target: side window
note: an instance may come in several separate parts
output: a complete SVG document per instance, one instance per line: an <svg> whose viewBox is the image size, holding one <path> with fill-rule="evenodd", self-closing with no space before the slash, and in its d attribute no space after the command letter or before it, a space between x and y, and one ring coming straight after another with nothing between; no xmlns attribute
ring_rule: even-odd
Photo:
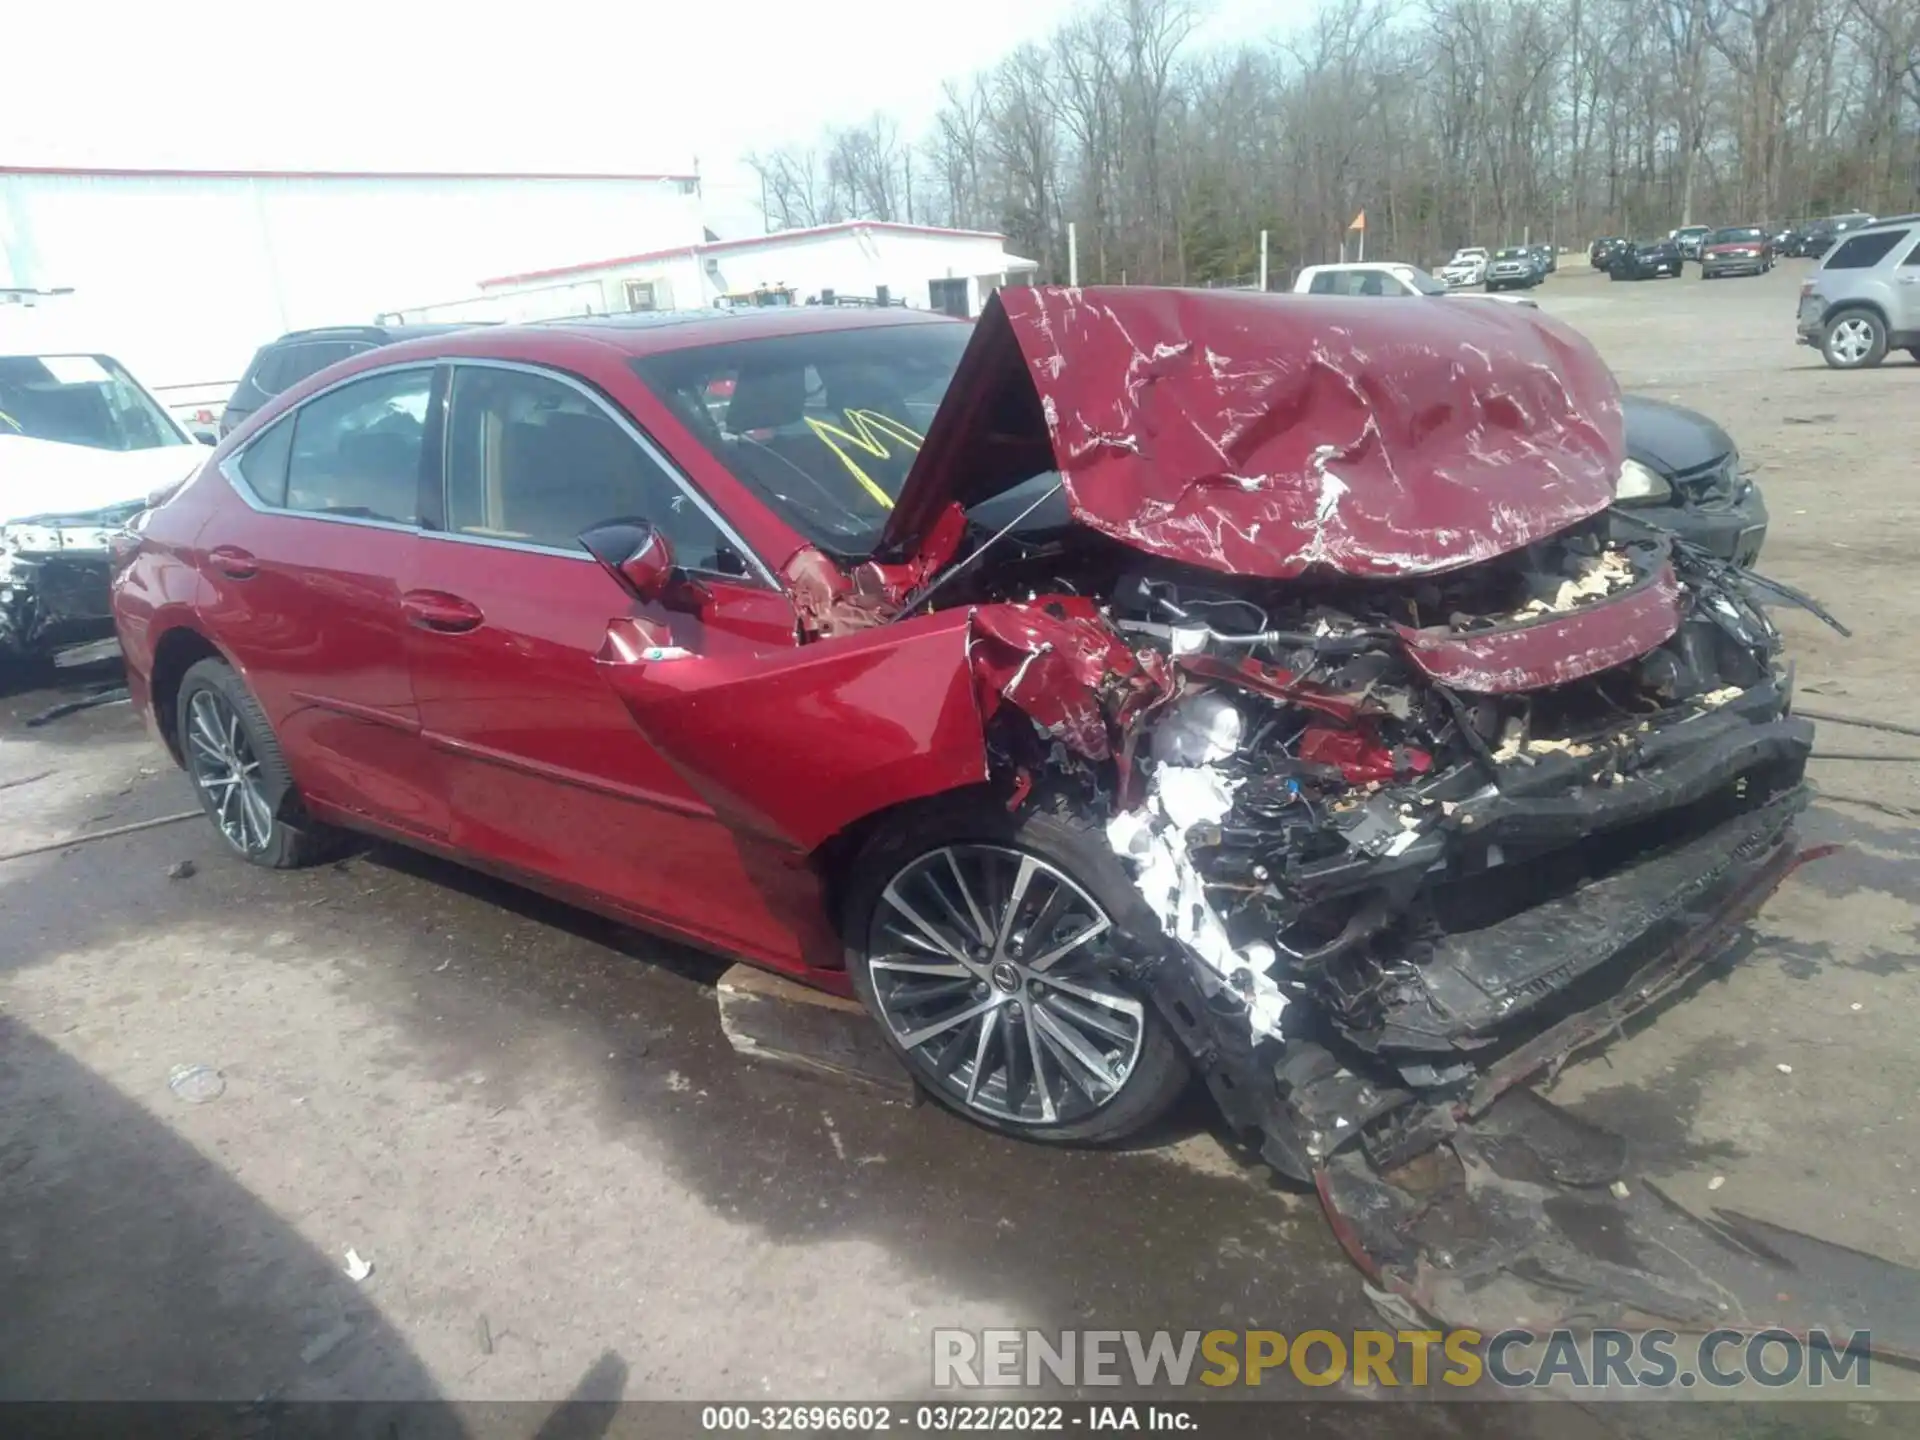
<svg viewBox="0 0 1920 1440"><path fill-rule="evenodd" d="M292 417L286 417L273 424L251 442L238 459L237 467L246 484L264 504L278 508L286 504L289 462L294 428Z"/></svg>
<svg viewBox="0 0 1920 1440"><path fill-rule="evenodd" d="M1822 268L1826 270L1871 268L1888 255L1896 244L1907 238L1909 231L1883 231L1867 234L1857 235L1843 241L1827 259Z"/></svg>
<svg viewBox="0 0 1920 1440"><path fill-rule="evenodd" d="M1338 278L1336 272L1322 271L1314 275L1310 283L1310 293L1314 294L1325 295L1336 293L1336 282Z"/></svg>
<svg viewBox="0 0 1920 1440"><path fill-rule="evenodd" d="M426 415L433 371L427 367L376 374L341 386L302 405L294 414L285 503L287 509L416 525Z"/></svg>
<svg viewBox="0 0 1920 1440"><path fill-rule="evenodd" d="M556 379L515 370L459 365L454 372L447 446L447 529L456 533L578 550L578 536L599 524L622 518L645 518L672 543L678 563L690 569L738 575L747 570L715 524L674 479L593 399Z"/></svg>
<svg viewBox="0 0 1920 1440"><path fill-rule="evenodd" d="M1920 229L1914 232L1915 242L1902 263L1904 268L1920 268Z"/></svg>

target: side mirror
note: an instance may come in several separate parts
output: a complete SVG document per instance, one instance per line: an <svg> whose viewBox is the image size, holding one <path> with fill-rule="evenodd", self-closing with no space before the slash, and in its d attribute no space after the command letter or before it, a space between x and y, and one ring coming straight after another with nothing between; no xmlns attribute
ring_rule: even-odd
<svg viewBox="0 0 1920 1440"><path fill-rule="evenodd" d="M632 519L602 523L578 537L587 550L630 594L643 603L669 603L671 594L682 587L670 542L646 520Z"/></svg>
<svg viewBox="0 0 1920 1440"><path fill-rule="evenodd" d="M196 428L191 433L194 440L202 445L211 446L217 446L219 442L218 436L211 430L204 428Z"/></svg>

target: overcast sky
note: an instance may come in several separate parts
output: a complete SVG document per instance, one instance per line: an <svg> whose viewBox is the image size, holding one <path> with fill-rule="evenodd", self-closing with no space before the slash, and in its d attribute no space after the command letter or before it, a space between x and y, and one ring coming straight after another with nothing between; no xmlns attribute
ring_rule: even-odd
<svg viewBox="0 0 1920 1440"><path fill-rule="evenodd" d="M1021 41L1040 38L1077 8L1077 0L976 0L937 8L890 0L809 0L804 4L733 0L632 0L623 4L544 0L529 4L423 4L416 0L268 0L56 5L53 0L19 0L6 22L7 75L0 89L0 164L204 168L684 172L698 162L719 228L735 232L757 220L757 193L739 163L744 152L812 138L823 127L887 110L916 136L939 104L941 82L988 66ZM1241 37L1310 11L1312 0L1213 0L1204 34L1208 41Z"/></svg>

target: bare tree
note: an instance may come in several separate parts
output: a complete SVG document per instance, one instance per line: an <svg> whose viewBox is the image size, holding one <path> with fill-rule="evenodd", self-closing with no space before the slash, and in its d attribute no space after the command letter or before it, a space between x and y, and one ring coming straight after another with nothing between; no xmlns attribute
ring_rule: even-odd
<svg viewBox="0 0 1920 1440"><path fill-rule="evenodd" d="M1245 282L1267 231L1276 270L1335 257L1356 211L1366 210L1369 254L1431 262L1461 244L1667 230L1699 219L1760 224L1854 208L1882 211L1920 207L1920 0L1322 0L1296 29L1202 49L1196 39L1199 0L1091 0L1043 43L1020 46L982 74L951 79L929 133L912 145L886 116L755 158L770 226L816 223L845 215L938 217L949 224L998 229L1049 278L1065 278L1065 225L1077 224L1082 273L1090 279L1194 283Z"/></svg>

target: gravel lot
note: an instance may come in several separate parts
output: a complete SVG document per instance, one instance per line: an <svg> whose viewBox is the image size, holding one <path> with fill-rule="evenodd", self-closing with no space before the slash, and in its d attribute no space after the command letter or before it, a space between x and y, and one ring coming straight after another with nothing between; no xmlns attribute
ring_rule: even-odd
<svg viewBox="0 0 1920 1440"><path fill-rule="evenodd" d="M0 1297L0 1397L906 1397L927 1390L933 1326L1349 1328L1373 1317L1310 1199L1282 1192L1214 1137L1199 1101L1142 1148L1121 1154L1051 1153L995 1139L943 1115L741 1065L720 1037L710 989L721 965L444 865L381 846L317 872L272 876L229 861L198 822L0 864ZM1626 1131L1642 1165L1689 1205L1726 1204L1920 1266L1920 1068L1910 1018L1920 1007L1915 765L1822 760L1808 839L1844 841L1843 852L1801 872L1765 909L1752 938L1686 1002L1560 1076L1555 1098ZM1850 641L1786 613L1804 704L1914 724L1920 590L1911 583L1920 443L1920 364L1842 375L1793 342L1798 261L1764 278L1615 284L1568 270L1535 295L1595 340L1628 386L1708 410L1738 438L1775 516L1762 568L1825 599L1856 631ZM189 791L123 705L27 731L20 721L59 696L42 690L0 702L0 850L188 809ZM1824 726L1824 749L1920 755L1920 741ZM168 1088L175 1065L217 1068L224 1092L195 1105ZM358 1283L341 1269L349 1246L374 1266Z"/></svg>

